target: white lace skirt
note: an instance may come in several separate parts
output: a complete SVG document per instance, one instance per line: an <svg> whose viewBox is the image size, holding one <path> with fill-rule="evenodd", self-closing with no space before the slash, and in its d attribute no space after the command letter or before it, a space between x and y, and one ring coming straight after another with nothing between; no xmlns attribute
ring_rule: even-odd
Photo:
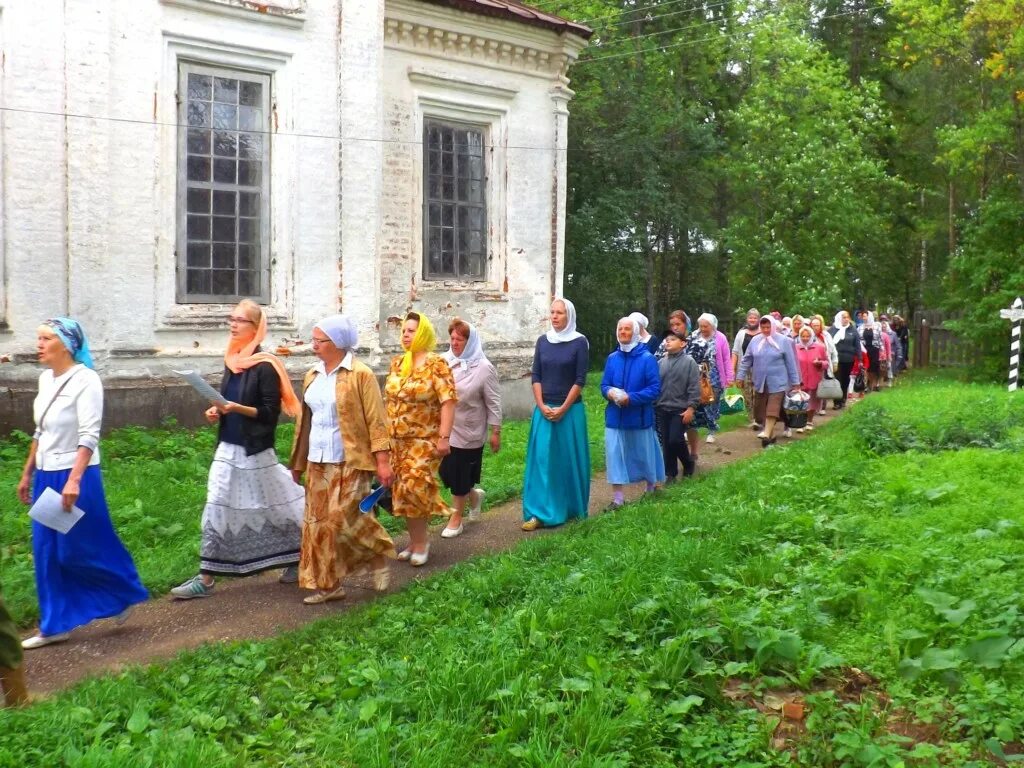
<svg viewBox="0 0 1024 768"><path fill-rule="evenodd" d="M242 446L219 442L209 473L207 499L202 518L201 571L205 573L240 576L298 563L304 510L304 488L293 481L290 472L280 463L273 448L248 457Z"/></svg>

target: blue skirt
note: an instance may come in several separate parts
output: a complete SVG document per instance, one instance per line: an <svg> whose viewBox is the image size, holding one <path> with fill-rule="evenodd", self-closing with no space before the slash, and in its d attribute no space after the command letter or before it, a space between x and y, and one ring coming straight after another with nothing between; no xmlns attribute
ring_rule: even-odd
<svg viewBox="0 0 1024 768"><path fill-rule="evenodd" d="M663 453L654 427L644 429L621 429L605 428L605 438L607 481L616 485L645 481L651 483L664 482L665 472Z"/></svg>
<svg viewBox="0 0 1024 768"><path fill-rule="evenodd" d="M40 632L44 635L59 634L98 619L116 616L129 606L146 600L148 595L139 578L132 559L113 528L105 498L99 466L89 466L82 475L80 495L75 505L86 513L66 535L33 521L32 532L36 582L40 612ZM61 494L71 469L50 471L36 470L33 497L35 501L48 486Z"/></svg>
<svg viewBox="0 0 1024 768"><path fill-rule="evenodd" d="M536 518L546 527L561 525L571 518L586 518L590 491L590 457L584 405L577 400L559 422L551 422L544 418L539 409L534 409L528 441L523 493L523 520Z"/></svg>

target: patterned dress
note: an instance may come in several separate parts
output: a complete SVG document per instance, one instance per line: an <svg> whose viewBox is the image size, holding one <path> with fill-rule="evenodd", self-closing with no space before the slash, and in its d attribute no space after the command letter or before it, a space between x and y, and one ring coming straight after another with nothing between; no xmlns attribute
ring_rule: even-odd
<svg viewBox="0 0 1024 768"><path fill-rule="evenodd" d="M446 515L447 507L440 496L437 476L440 459L436 452L436 442L439 437L441 407L444 402L457 399L453 375L447 363L441 356L430 353L419 368L403 379L400 371L402 356L396 357L392 362L385 385L385 399L392 440L392 464L396 477L392 487L393 513L397 516L429 519L432 515Z"/></svg>
<svg viewBox="0 0 1024 768"><path fill-rule="evenodd" d="M707 370L715 396L714 402L702 405L696 409L694 419L690 426L692 429L705 428L712 432L718 432L718 421L720 417L720 400L724 389L722 385L716 362L716 346L714 337L709 340L704 338L699 329L691 334L684 351L688 355L696 362L702 371Z"/></svg>

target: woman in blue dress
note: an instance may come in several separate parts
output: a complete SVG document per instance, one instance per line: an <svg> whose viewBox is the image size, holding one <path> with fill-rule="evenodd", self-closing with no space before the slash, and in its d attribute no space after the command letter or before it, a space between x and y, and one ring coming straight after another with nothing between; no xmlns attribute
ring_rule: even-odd
<svg viewBox="0 0 1024 768"><path fill-rule="evenodd" d="M646 492L653 492L657 483L664 482L666 476L662 452L655 429L654 404L660 394L661 386L658 364L654 356L640 338L640 324L630 316L619 320L616 331L619 348L607 360L601 383L602 395L608 400L605 413L605 439L607 480L613 487L613 500L609 508L618 508L624 503L623 484L646 481Z"/></svg>
<svg viewBox="0 0 1024 768"><path fill-rule="evenodd" d="M105 498L100 468L99 442L103 404L102 383L94 370L87 341L81 326L72 319L59 317L47 321L37 330L37 349L40 362L48 368L39 377L39 393L34 402L35 431L17 494L24 503L35 502L48 488L60 495L63 509L68 513L76 506L85 514L66 534L32 521L33 554L40 611L39 633L21 642L24 649L32 649L67 640L71 630L97 619L112 617L123 624L134 605L148 598L131 557L113 528Z"/></svg>
<svg viewBox="0 0 1024 768"><path fill-rule="evenodd" d="M590 488L590 461L585 410L582 401L582 392L589 364L589 342L576 328L576 311L571 301L560 297L553 301L550 312L551 329L537 340L532 370L532 385L535 402L527 448L523 495L523 530L529 531L562 524L570 519L587 517Z"/></svg>

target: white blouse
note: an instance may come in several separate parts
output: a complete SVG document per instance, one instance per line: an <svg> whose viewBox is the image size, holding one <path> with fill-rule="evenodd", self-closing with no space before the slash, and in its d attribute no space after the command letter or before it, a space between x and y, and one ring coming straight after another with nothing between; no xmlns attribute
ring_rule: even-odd
<svg viewBox="0 0 1024 768"><path fill-rule="evenodd" d="M341 464L344 460L344 447L337 409L336 379L338 370L343 367L347 370L352 371L353 357L349 351L337 367L328 373L323 362L319 361L314 368L321 374L315 377L305 391L304 400L311 410L308 462Z"/></svg>
<svg viewBox="0 0 1024 768"><path fill-rule="evenodd" d="M55 377L52 370L45 370L39 377L39 390L34 402L33 412L36 428L33 438L37 441L36 468L46 471L69 469L73 466L79 446L93 450L89 465L100 464L99 444L103 406L103 388L99 377L94 370L78 363L59 377ZM55 395L65 382L66 384L54 400ZM45 420L39 422L45 410Z"/></svg>

